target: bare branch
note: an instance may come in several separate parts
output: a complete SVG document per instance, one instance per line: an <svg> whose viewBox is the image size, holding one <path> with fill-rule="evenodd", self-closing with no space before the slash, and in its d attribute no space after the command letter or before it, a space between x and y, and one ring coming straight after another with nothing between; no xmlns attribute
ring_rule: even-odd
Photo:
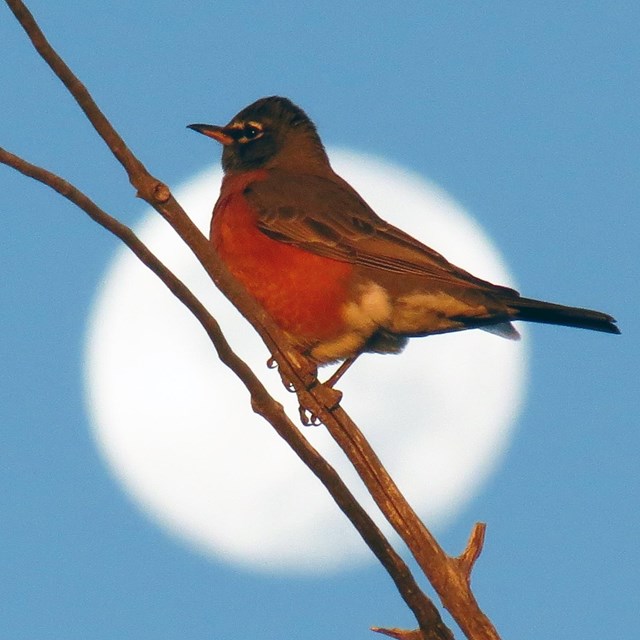
<svg viewBox="0 0 640 640"><path fill-rule="evenodd" d="M305 403L314 404L310 408L315 413L319 411L326 427L357 470L378 506L404 541L443 603L468 638L476 640L499 640L499 636L494 626L478 605L470 585L470 573L472 562L460 563L457 558L450 557L442 548L409 504L360 430L342 408L316 407L312 398L306 397L305 391L299 393ZM481 550L483 527L477 525L469 547L470 551L463 553L475 561Z"/></svg>
<svg viewBox="0 0 640 640"><path fill-rule="evenodd" d="M49 44L30 13L20 0L6 0L39 53L64 84L126 172L137 193L167 220L190 248L219 288L254 326L277 361L283 380L295 386L302 407L322 420L354 466L383 513L405 542L448 609L467 637L477 640L498 640L497 632L477 605L469 584L471 569L481 550L483 530L475 529L467 549L460 558L452 558L445 553L404 498L359 429L338 405L335 392L317 383L314 368L291 347L280 330L228 272L206 239L175 200L167 186L152 176L132 153L95 103L87 90ZM433 604L420 590L407 567L332 468L310 445L245 363L233 353L215 321L187 288L159 262L129 229L106 214L76 189L56 176L3 151L0 160L54 188L123 240L163 281L194 314L208 333L221 358L241 379L249 391L253 409L267 419L325 485L340 508L344 511L388 572L418 620L422 639L448 640L452 637Z"/></svg>
<svg viewBox="0 0 640 640"><path fill-rule="evenodd" d="M130 151L124 141L119 135L96 104L86 88L75 75L49 43L29 10L22 1L6 0L7 4L27 34L34 47L75 99L102 138L109 141L109 146L111 150L132 177L138 179L142 176L150 177L145 168Z"/></svg>
<svg viewBox="0 0 640 640"><path fill-rule="evenodd" d="M333 467L329 465L285 414L281 405L274 400L247 364L234 353L223 334L218 323L192 292L153 254L131 229L108 214L77 188L60 177L5 150L0 147L0 163L5 164L53 189L84 211L95 221L125 243L138 258L159 277L170 290L193 314L208 334L220 358L241 380L250 393L254 410L270 422L274 428L325 486L335 501L391 576L408 606L413 610L420 625L436 640L449 640L454 637L442 622L439 613L433 604L421 591L407 566L343 482Z"/></svg>

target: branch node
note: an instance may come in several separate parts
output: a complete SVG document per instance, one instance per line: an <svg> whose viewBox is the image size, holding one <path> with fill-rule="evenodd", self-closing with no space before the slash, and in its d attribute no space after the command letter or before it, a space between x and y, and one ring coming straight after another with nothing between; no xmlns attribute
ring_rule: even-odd
<svg viewBox="0 0 640 640"><path fill-rule="evenodd" d="M162 204L166 203L171 197L171 192L167 185L161 182L157 182L153 188L153 198L157 203Z"/></svg>

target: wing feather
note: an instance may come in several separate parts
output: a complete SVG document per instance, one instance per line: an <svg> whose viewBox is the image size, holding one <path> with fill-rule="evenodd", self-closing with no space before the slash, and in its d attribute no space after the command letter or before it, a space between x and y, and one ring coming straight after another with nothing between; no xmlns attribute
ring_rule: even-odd
<svg viewBox="0 0 640 640"><path fill-rule="evenodd" d="M266 180L257 181L246 187L245 196L258 212L258 227L266 236L323 256L376 269L420 276L456 285L462 284L510 296L519 295L514 290L487 282L450 263L442 255L380 218L351 186L334 174L331 178L312 175L298 175L274 170Z"/></svg>

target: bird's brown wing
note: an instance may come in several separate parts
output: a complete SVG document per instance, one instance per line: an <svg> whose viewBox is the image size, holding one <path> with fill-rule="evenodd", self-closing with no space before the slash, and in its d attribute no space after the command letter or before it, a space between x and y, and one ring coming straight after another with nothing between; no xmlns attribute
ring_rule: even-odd
<svg viewBox="0 0 640 640"><path fill-rule="evenodd" d="M441 255L377 216L356 191L340 178L331 179L318 176L293 174L273 170L269 178L252 183L245 191L245 196L258 212L258 225L261 231L271 238L329 258L398 273L422 276L446 283L492 291L509 297L519 295L514 290L487 282L450 263Z"/></svg>

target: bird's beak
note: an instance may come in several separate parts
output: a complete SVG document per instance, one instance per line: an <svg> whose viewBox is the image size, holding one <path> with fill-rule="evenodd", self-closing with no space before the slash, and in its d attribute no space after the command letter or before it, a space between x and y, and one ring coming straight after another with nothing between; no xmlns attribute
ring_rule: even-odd
<svg viewBox="0 0 640 640"><path fill-rule="evenodd" d="M234 139L223 126L204 124L191 124L186 127L214 139L224 145L228 145L232 143Z"/></svg>

